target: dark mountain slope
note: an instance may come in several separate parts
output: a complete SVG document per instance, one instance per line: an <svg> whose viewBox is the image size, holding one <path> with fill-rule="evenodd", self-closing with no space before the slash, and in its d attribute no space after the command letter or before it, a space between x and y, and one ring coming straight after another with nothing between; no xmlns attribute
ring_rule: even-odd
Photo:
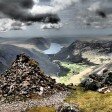
<svg viewBox="0 0 112 112"><path fill-rule="evenodd" d="M37 37L33 38L27 39L24 41L24 45L25 44L35 45L38 49L43 50L45 50L49 48L50 47L50 43L49 39L46 39L42 37L39 37L35 38Z"/></svg>
<svg viewBox="0 0 112 112"><path fill-rule="evenodd" d="M93 52L102 54L111 53L112 51L112 41L104 40L103 41L99 40L86 41L82 41L78 40L72 43L72 44L67 47L61 49L61 51L54 55L50 55L53 59L66 60L68 60L76 62L81 62L83 60L82 57L82 53L88 51L92 51L90 52L94 51Z"/></svg>
<svg viewBox="0 0 112 112"><path fill-rule="evenodd" d="M25 53L32 58L36 60L40 63L40 67L44 70L46 74L53 74L59 72L59 69L56 65L51 62L50 61L48 56L44 54L39 52L40 51L30 50L23 48L17 47L12 45L0 44L0 66L1 64L2 68L0 68L0 73L4 71L3 70L10 66L12 62L13 62L16 57L16 55L21 53Z"/></svg>
<svg viewBox="0 0 112 112"><path fill-rule="evenodd" d="M0 38L0 43L5 43L13 45L14 44L15 45L16 43L16 45L20 44L24 44L36 46L39 50L45 50L49 48L51 44L50 40L42 37L38 37L28 38L21 38L17 37L19 38Z"/></svg>

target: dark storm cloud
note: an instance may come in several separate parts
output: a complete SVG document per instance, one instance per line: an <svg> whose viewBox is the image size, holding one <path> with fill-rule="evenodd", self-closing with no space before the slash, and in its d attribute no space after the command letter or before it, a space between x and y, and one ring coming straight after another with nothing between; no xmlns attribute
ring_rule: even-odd
<svg viewBox="0 0 112 112"><path fill-rule="evenodd" d="M44 22L47 22L56 23L60 21L59 17L55 14L44 14L34 15L28 12L28 9L32 8L34 4L33 0L0 0L0 12L7 16L7 17L11 17L10 18L22 21L32 21L36 22L37 21L42 22L40 21Z"/></svg>
<svg viewBox="0 0 112 112"><path fill-rule="evenodd" d="M111 14L112 14L112 0L99 0L101 1L96 0L96 1L92 3L88 9L91 11L95 12L97 14L103 18L109 17L107 16Z"/></svg>
<svg viewBox="0 0 112 112"><path fill-rule="evenodd" d="M96 10L96 15L97 13L100 17L105 18L107 17L106 13L103 11L99 11L101 10L97 11Z"/></svg>

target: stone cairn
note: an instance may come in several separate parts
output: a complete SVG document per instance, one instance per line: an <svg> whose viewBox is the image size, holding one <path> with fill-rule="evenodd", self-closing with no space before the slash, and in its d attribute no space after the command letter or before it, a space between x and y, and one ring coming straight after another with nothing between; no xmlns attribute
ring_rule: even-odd
<svg viewBox="0 0 112 112"><path fill-rule="evenodd" d="M11 67L2 74L1 73L0 80L0 98L4 98L13 97L14 99L18 99L22 97L29 98L33 95L35 94L36 95L44 97L48 96L60 91L66 91L72 88L71 85L65 86L64 84L56 83L55 79L53 79L49 76L44 75L44 74L41 70L39 66L39 63L34 60L29 58L29 57L24 54L19 54L21 55L17 55L17 57L15 61L13 62Z"/></svg>

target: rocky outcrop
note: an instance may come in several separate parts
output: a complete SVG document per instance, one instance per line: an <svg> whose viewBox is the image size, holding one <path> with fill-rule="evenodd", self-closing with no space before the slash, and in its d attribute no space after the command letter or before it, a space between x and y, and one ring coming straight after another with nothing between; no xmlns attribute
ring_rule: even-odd
<svg viewBox="0 0 112 112"><path fill-rule="evenodd" d="M37 95L45 97L60 91L65 91L70 89L71 87L70 85L66 86L63 84L57 84L55 80L48 76L44 75L44 74L41 70L39 66L39 63L34 60L29 58L29 57L24 54L19 54L21 55L17 55L17 57L15 61L13 62L11 67L2 74L1 73L0 80L0 98L6 98L13 97L14 99L18 99L22 97L29 98L33 95Z"/></svg>
<svg viewBox="0 0 112 112"><path fill-rule="evenodd" d="M90 78L88 78L84 81L83 81L81 85L87 90L91 90L96 91L103 93L111 92L112 90L112 72L108 70L103 70L103 72L104 73L100 74L95 73L97 74L92 74L88 77Z"/></svg>
<svg viewBox="0 0 112 112"><path fill-rule="evenodd" d="M58 107L57 111L55 112L80 112L79 108L78 107L78 106L70 104L65 103L65 104L62 105Z"/></svg>

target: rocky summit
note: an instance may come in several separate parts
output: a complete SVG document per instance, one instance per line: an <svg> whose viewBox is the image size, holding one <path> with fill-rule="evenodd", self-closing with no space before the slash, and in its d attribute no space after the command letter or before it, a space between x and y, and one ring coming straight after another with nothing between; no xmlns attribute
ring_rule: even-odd
<svg viewBox="0 0 112 112"><path fill-rule="evenodd" d="M19 54L21 55L17 55L16 60L13 62L11 67L2 74L1 73L0 80L0 97L3 98L14 97L14 99L16 98L20 98L24 96L26 98L30 98L33 94L38 95L44 97L48 96L55 93L59 91L65 91L69 89L70 87L71 86L66 86L63 84L56 83L55 79L52 79L51 77L44 75L44 74L41 70L39 66L39 63L29 57L24 54Z"/></svg>

